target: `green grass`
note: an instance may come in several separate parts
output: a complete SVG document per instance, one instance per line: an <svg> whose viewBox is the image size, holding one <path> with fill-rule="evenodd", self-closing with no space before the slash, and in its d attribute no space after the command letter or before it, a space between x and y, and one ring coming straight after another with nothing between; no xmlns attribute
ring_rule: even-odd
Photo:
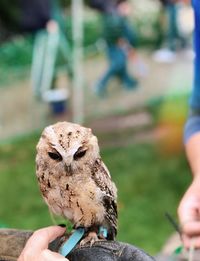
<svg viewBox="0 0 200 261"><path fill-rule="evenodd" d="M177 205L190 179L189 172L185 157L181 155L161 157L156 147L150 144L139 144L118 148L106 148L102 149L102 157L109 169L118 188L119 202L119 227L118 240L131 243L143 249L151 254L158 252L167 238L174 230L166 219L164 215L166 211L176 218L176 211ZM35 176L35 146L38 139L38 135L33 135L9 144L0 145L0 223L5 225L10 228L33 229L51 224L51 220L46 206L41 198Z"/></svg>

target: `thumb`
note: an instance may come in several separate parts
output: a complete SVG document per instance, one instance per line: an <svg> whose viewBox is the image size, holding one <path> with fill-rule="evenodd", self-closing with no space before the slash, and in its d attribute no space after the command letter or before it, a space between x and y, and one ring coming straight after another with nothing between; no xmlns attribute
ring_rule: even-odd
<svg viewBox="0 0 200 261"><path fill-rule="evenodd" d="M45 261L69 261L68 259L64 257L57 253L51 251L47 249L43 250L43 251L41 255L42 255L42 260Z"/></svg>
<svg viewBox="0 0 200 261"><path fill-rule="evenodd" d="M51 226L49 227L40 229L34 232L33 234L27 242L25 248L25 249L28 248L32 249L33 253L35 250L35 252L40 251L46 248L48 248L48 244L55 239L60 236L63 235L66 229L66 228L61 227L57 226Z"/></svg>

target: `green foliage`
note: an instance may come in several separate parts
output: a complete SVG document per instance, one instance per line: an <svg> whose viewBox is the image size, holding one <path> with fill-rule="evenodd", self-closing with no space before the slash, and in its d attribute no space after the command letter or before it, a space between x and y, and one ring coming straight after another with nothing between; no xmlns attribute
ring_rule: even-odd
<svg viewBox="0 0 200 261"><path fill-rule="evenodd" d="M3 44L0 48L1 48L0 57L0 66L9 67L19 67L30 64L32 56L33 38L33 37L27 35L26 37L22 36L12 40L12 41Z"/></svg>
<svg viewBox="0 0 200 261"><path fill-rule="evenodd" d="M149 253L154 254L159 251L162 245L170 234L174 232L173 229L164 216L165 212L169 212L172 216L176 217L176 210L178 202L189 181L188 167L185 159L183 155L178 155L175 157L164 158L159 155L155 146L144 144L139 144L118 148L104 148L102 151L102 157L109 169L118 188L119 201L119 227L118 240L128 242L146 250ZM9 144L0 145L0 206L0 223L5 224L9 227L13 227L27 229L35 229L39 227L50 225L51 223L47 207L41 198L35 175L35 148L39 135L34 135Z"/></svg>
<svg viewBox="0 0 200 261"><path fill-rule="evenodd" d="M24 76L27 76L28 71L30 75L30 68L32 56L33 40L34 39L30 36L24 37L21 36L9 42L3 44L0 48L0 87L6 84L9 84L16 81L16 79L24 78Z"/></svg>

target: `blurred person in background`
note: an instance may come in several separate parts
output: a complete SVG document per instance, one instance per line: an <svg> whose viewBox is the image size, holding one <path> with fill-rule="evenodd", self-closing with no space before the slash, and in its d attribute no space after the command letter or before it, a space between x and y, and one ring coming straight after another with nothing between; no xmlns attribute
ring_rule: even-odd
<svg viewBox="0 0 200 261"><path fill-rule="evenodd" d="M177 0L160 0L163 6L166 11L167 17L167 25L166 40L167 48L172 51L176 51L178 47L180 48L184 48L186 45L186 40L181 34L180 29L179 31L178 16L178 2L181 2Z"/></svg>
<svg viewBox="0 0 200 261"><path fill-rule="evenodd" d="M11 1L2 0L0 3L0 29L5 28L4 32L9 32L3 36L4 42L14 35L21 35L26 36L26 34L32 35L34 40L31 71L31 82L33 93L36 97L50 104L50 109L53 114L62 114L66 110L64 102L66 101L67 94L67 90L63 88L59 90L57 87L58 71L56 67L57 63L58 51L63 50L60 52L64 57L66 67L69 78L72 78L72 70L70 62L71 60L71 53L66 35L65 22L59 0L9 0ZM55 92L48 92L54 88ZM54 100L58 101L55 106Z"/></svg>
<svg viewBox="0 0 200 261"><path fill-rule="evenodd" d="M8 1L4 0L0 0L0 20L3 26L7 27L10 30L19 33L32 32L36 32L37 30L45 28L47 24L53 17L53 10L54 0L35 0L31 1L25 0L12 0Z"/></svg>
<svg viewBox="0 0 200 261"><path fill-rule="evenodd" d="M129 74L127 66L128 66L128 56L133 53L133 49L136 45L136 37L133 29L130 25L127 18L130 12L130 6L129 2L125 0L117 1L105 1L91 0L90 2L90 6L97 9L101 13L102 17L103 31L103 37L106 43L107 51L107 55L109 63L109 67L97 83L95 87L95 93L100 96L104 96L106 92L108 83L113 77L117 77L121 82L123 86L127 89L134 89L138 86L138 81L131 75Z"/></svg>
<svg viewBox="0 0 200 261"><path fill-rule="evenodd" d="M99 12L104 13L109 13L113 11L115 9L116 5L116 1L114 0L106 0L108 1L100 0L89 0L88 5L89 3L89 6Z"/></svg>
<svg viewBox="0 0 200 261"><path fill-rule="evenodd" d="M185 36L184 37L182 33L180 30L180 26L178 21L179 9L180 7L181 9L180 3L188 4L189 0L158 0L160 1L162 10L161 11L161 17L160 19L162 24L161 28L162 32L162 37L164 42L162 48L154 53L154 59L159 62L172 62L175 60L176 56L176 51L182 49L186 48L188 44L188 41Z"/></svg>
<svg viewBox="0 0 200 261"><path fill-rule="evenodd" d="M194 10L195 29L194 30L194 49L195 53L194 68L194 73L193 88L191 97L190 102L190 112L185 127L185 132L184 134L186 153L192 171L193 179L191 184L185 193L179 205L178 210L178 214L180 222L182 234L183 243L187 248L191 247L200 248L200 0L193 0L192 2Z"/></svg>

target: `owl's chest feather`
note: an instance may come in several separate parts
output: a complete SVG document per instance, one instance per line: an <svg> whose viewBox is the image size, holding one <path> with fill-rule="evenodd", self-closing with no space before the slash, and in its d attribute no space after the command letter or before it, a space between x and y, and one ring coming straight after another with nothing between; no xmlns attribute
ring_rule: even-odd
<svg viewBox="0 0 200 261"><path fill-rule="evenodd" d="M90 226L96 223L100 223L104 220L105 210L102 201L103 195L102 191L98 188L92 179L85 179L87 180L81 179L73 180L67 179L67 183L63 177L54 188L52 188L46 196L46 201L52 210L55 214L62 215L70 220L77 226Z"/></svg>

